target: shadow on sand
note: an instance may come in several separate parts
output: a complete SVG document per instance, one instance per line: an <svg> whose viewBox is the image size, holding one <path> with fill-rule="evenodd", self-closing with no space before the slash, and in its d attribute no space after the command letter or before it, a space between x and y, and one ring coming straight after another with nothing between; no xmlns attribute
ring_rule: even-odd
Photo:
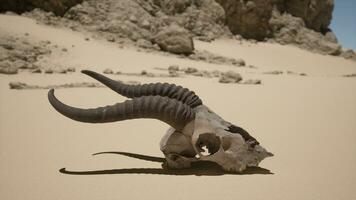
<svg viewBox="0 0 356 200"><path fill-rule="evenodd" d="M220 166L214 163L205 161L200 161L192 164L192 168L182 169L177 169L155 168L131 168L115 169L111 169L88 171L70 171L65 168L60 169L59 172L64 174L73 175L97 175L120 174L146 174L169 175L178 175L182 176L186 175L205 176L219 176L227 174L230 175L243 175L264 174L262 175L274 174L270 170L259 167L249 167L242 173L225 172ZM163 158L144 155L125 152L101 152L92 155L107 154L117 154L126 156L147 161L155 162L164 163L165 159Z"/></svg>

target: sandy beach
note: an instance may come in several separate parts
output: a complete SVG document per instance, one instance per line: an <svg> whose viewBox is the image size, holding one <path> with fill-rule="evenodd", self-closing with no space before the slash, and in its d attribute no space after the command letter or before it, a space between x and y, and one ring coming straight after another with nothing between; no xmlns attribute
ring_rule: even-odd
<svg viewBox="0 0 356 200"><path fill-rule="evenodd" d="M47 41L68 49L67 53L54 53L42 61L46 64L76 67L76 72L68 74L33 74L25 72L14 75L0 75L0 199L14 200L19 199L152 199L237 199L312 200L316 199L331 200L356 200L356 144L356 78L341 76L356 73L356 62L339 57L316 54L290 46L267 43L242 43L232 40L223 39L210 42L195 41L195 49L235 58L241 58L257 68L240 67L207 63L156 53L149 53L129 47L122 48L99 38L91 38L87 42L88 35L63 28L57 28L38 24L31 19L18 16L0 15L0 34L28 38L32 41ZM103 124L89 124L73 121L57 113L48 102L47 95L48 90L9 90L9 82L18 81L36 85L50 85L85 81L96 82L79 71L83 69L89 69L100 73L106 68L126 72L140 72L144 70L154 73L160 73L157 67L166 68L171 65L176 65L204 70L236 71L246 79L261 79L262 85L222 84L215 78L191 77L142 77L119 75L107 75L123 81L156 82L169 82L187 87L196 92L207 106L227 120L245 128L266 148L275 155L261 162L260 167L267 170L244 174L202 174L193 170L181 175L162 174L161 163L142 160L114 154L92 156L92 154L105 151L126 152L158 157L163 157L158 145L168 126L160 121L143 119ZM107 88L69 88L56 90L57 97L69 105L85 108L110 105L126 99ZM71 175L58 172L63 168L72 171L97 171L96 175ZM284 71L278 75L264 73L275 70ZM305 77L286 72L306 73Z"/></svg>

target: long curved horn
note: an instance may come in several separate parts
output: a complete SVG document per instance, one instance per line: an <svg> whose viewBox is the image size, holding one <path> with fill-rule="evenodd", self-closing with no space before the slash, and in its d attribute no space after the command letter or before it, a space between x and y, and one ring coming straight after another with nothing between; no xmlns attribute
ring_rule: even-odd
<svg viewBox="0 0 356 200"><path fill-rule="evenodd" d="M117 81L113 80L98 73L92 71L86 70L82 70L82 74L83 73L97 80L113 90L118 93L129 98L139 97L144 96L153 96L157 95L162 96L166 96L170 98L176 99L188 105L193 108L198 107L196 106L202 105L201 99L192 91L188 89L181 86L178 86L174 84L162 83L154 83L139 85L127 85Z"/></svg>
<svg viewBox="0 0 356 200"><path fill-rule="evenodd" d="M155 96L145 96L108 106L89 109L82 109L69 106L63 103L56 98L54 94L54 89L51 89L48 93L48 99L52 106L60 113L67 117L77 121L91 123L102 123L126 120L128 119L143 118L152 118L160 120L167 123L177 130L182 130L186 124L195 119L195 113L193 109L186 105L176 100L167 97Z"/></svg>

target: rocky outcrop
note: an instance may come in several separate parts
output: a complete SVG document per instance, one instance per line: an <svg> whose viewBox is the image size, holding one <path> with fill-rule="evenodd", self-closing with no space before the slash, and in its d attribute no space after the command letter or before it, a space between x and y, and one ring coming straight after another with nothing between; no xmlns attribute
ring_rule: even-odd
<svg viewBox="0 0 356 200"><path fill-rule="evenodd" d="M194 46L192 37L188 31L176 25L172 25L160 31L156 36L155 36L153 41L161 48L161 50L170 52L171 53L180 54L184 54L188 55L194 52Z"/></svg>
<svg viewBox="0 0 356 200"><path fill-rule="evenodd" d="M49 47L49 43L45 41L41 41L41 42L37 44L33 44L29 43L26 39L20 39L20 38L0 33L0 73L7 74L16 74L20 70L24 70L31 71L35 70L39 68L39 60L45 56L50 55L51 51Z"/></svg>
<svg viewBox="0 0 356 200"><path fill-rule="evenodd" d="M155 39L159 33L174 24L185 30L196 39L210 41L223 36L232 36L232 33L240 35L245 39L250 39L262 41L272 41L284 44L292 44L304 49L324 54L335 55L340 55L351 60L356 57L353 51L343 51L337 41L336 37L328 27L331 20L334 0L212 0L89 0L70 8L64 15L63 19L50 14L45 14L37 9L26 15L43 21L47 24L54 25L58 24L66 26L74 30L85 31L96 33L111 42L116 42L122 44L128 42L134 42L136 46L149 50L161 50L169 51L166 45L159 44ZM67 10L69 6L82 0L50 0L45 3L41 0L28 0L24 1L2 0L6 3L1 4L2 10L10 10L11 5L15 5L20 8L23 3L30 7L39 7L57 13L63 13L46 7L56 2L62 2L54 5L65 5ZM189 42L178 44L187 47ZM172 52L178 53L182 50L173 50ZM33 4L32 2L42 2L42 4Z"/></svg>
<svg viewBox="0 0 356 200"><path fill-rule="evenodd" d="M355 61L356 61L356 52L351 49L345 49L341 54L341 56L345 58L346 59L351 59Z"/></svg>
<svg viewBox="0 0 356 200"><path fill-rule="evenodd" d="M228 71L223 73L222 74L219 80L220 83L237 83L243 80L242 76L240 74L233 71Z"/></svg>
<svg viewBox="0 0 356 200"><path fill-rule="evenodd" d="M279 10L287 12L296 17L302 18L308 28L312 29L319 32L326 32L331 21L332 17L332 13L334 6L334 0L285 0L281 1L282 7L281 5Z"/></svg>
<svg viewBox="0 0 356 200"><path fill-rule="evenodd" d="M52 12L56 14L57 15L61 15L61 16L70 8L77 4L82 2L84 0L1 0L0 7L0 12L9 11L20 13L27 11L33 10L35 8L40 8L46 11Z"/></svg>
<svg viewBox="0 0 356 200"><path fill-rule="evenodd" d="M279 11L275 10L269 22L273 34L272 38L279 43L284 44L293 44L307 50L330 55L340 55L342 52L341 46L337 42L336 36L330 31L325 34L323 34L307 28L302 18L294 17L287 13L281 14Z"/></svg>
<svg viewBox="0 0 356 200"><path fill-rule="evenodd" d="M154 1L154 3L163 9L161 10L167 14L172 15L182 13L192 4L192 0L158 0Z"/></svg>
<svg viewBox="0 0 356 200"><path fill-rule="evenodd" d="M72 67L65 67L59 63L54 64L54 63L49 64L49 57L57 54L64 55L68 50L50 42L51 41L34 41L29 38L26 38L30 35L26 32L22 38L20 35L9 35L8 33L0 32L0 74L15 74L24 72L39 73L45 72L46 73L61 73L74 72L76 68Z"/></svg>
<svg viewBox="0 0 356 200"><path fill-rule="evenodd" d="M301 18L307 27L316 31L325 33L329 30L328 27L331 21L334 4L334 0L259 0L248 0L244 1L228 0L216 0L224 9L226 13L226 23L232 32L236 34L239 34L246 38L253 39L262 40L267 37L271 36L271 28L269 24L269 21L272 16L272 10L277 9L282 13L288 13L295 17Z"/></svg>
<svg viewBox="0 0 356 200"><path fill-rule="evenodd" d="M269 20L271 18L273 6L273 0L260 0L248 1L226 0L216 0L224 9L226 13L226 24L234 34L239 34L248 39L253 39L262 40L270 35L270 31Z"/></svg>

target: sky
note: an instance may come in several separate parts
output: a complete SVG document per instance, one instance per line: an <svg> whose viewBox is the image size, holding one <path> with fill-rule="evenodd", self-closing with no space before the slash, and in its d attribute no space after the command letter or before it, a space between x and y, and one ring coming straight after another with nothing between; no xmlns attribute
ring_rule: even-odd
<svg viewBox="0 0 356 200"><path fill-rule="evenodd" d="M356 0L335 0L334 3L333 19L332 19L330 27L333 31L337 37L339 42L345 48L350 48L356 50Z"/></svg>

